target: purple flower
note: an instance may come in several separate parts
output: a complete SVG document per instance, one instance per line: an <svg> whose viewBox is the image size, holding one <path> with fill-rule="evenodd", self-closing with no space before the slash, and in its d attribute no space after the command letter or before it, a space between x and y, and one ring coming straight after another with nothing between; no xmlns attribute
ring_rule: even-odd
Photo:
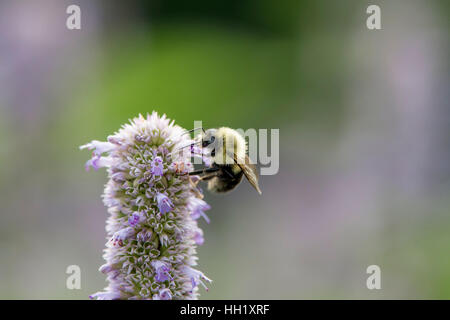
<svg viewBox="0 0 450 320"><path fill-rule="evenodd" d="M157 199L157 204L161 214L164 214L171 211L174 207L174 206L170 199L165 195L161 193L158 193L156 197Z"/></svg>
<svg viewBox="0 0 450 320"><path fill-rule="evenodd" d="M127 227L116 232L110 240L110 241L114 247L117 246L123 246L123 241L131 237L134 233L134 229L130 227Z"/></svg>
<svg viewBox="0 0 450 320"><path fill-rule="evenodd" d="M99 168L104 167L108 167L111 165L112 159L109 157L102 157L98 155L93 154L93 158L88 160L85 165L86 172L90 170L88 169L92 166L96 172Z"/></svg>
<svg viewBox="0 0 450 320"><path fill-rule="evenodd" d="M106 274L107 273L112 271L113 269L110 265L106 264L103 264L99 269L99 271Z"/></svg>
<svg viewBox="0 0 450 320"><path fill-rule="evenodd" d="M127 181L126 180L125 175L124 173L119 171L120 172L117 172L111 175L111 179L116 182L118 183L123 182Z"/></svg>
<svg viewBox="0 0 450 320"><path fill-rule="evenodd" d="M120 293L116 292L98 292L89 296L90 299L105 300L117 300L121 298L121 297Z"/></svg>
<svg viewBox="0 0 450 320"><path fill-rule="evenodd" d="M211 167L212 163L211 157L205 156L203 156L202 159L206 167Z"/></svg>
<svg viewBox="0 0 450 320"><path fill-rule="evenodd" d="M165 288L160 290L159 294L154 294L152 298L154 299L152 300L172 300L172 294L170 290L171 289Z"/></svg>
<svg viewBox="0 0 450 320"><path fill-rule="evenodd" d="M190 267L186 267L185 270L186 274L187 274L191 281L192 287L192 291L200 284L204 287L207 292L208 290L208 289L205 284L202 280L203 280L210 283L212 282L212 280L205 276L202 272L197 270Z"/></svg>
<svg viewBox="0 0 450 320"><path fill-rule="evenodd" d="M129 225L133 227L137 225L140 221L141 219L141 215L137 212L133 212L133 214L129 217L128 221Z"/></svg>
<svg viewBox="0 0 450 320"><path fill-rule="evenodd" d="M161 157L157 156L156 156L151 163L151 173L155 176L162 176L164 167L163 166L163 161Z"/></svg>
<svg viewBox="0 0 450 320"><path fill-rule="evenodd" d="M160 300L170 300L172 299L172 295L170 290L166 288L160 291L159 296Z"/></svg>
<svg viewBox="0 0 450 320"><path fill-rule="evenodd" d="M155 112L145 117L140 115L121 127L117 132L108 137L108 142L93 141L81 147L92 151L91 159L85 164L88 170L91 166L96 170L102 167L107 167L108 180L104 188L103 202L108 209L109 216L106 225L106 231L109 237L103 257L107 261L99 269L106 277L108 285L103 291L92 295L91 299L150 299L165 300L185 298L186 299L198 299L197 285L210 280L193 268L197 260L195 248L204 242L203 233L194 219L203 216L208 220L203 212L210 208L204 201L194 199L200 194L193 182L198 176L190 178L185 174L192 171L192 155L188 148L182 153L172 151L191 143L189 136L183 133L187 130L178 126L164 116L161 117Z"/></svg>
<svg viewBox="0 0 450 320"><path fill-rule="evenodd" d="M102 154L103 153L112 151L112 150L117 146L109 142L102 142L95 140L94 140L89 143L78 147L82 150L83 149L93 150L93 153L97 156L101 156Z"/></svg>
<svg viewBox="0 0 450 320"><path fill-rule="evenodd" d="M144 230L140 232L139 232L136 237L138 241L142 242L146 242L150 240L152 236L152 231L148 230Z"/></svg>
<svg viewBox="0 0 450 320"><path fill-rule="evenodd" d="M192 141L190 148L191 152L191 153L196 154L201 154L202 152L202 148L198 147L200 146L195 145L195 141Z"/></svg>
<svg viewBox="0 0 450 320"><path fill-rule="evenodd" d="M108 136L107 140L111 143L119 146L123 144L123 140L117 138L113 136Z"/></svg>
<svg viewBox="0 0 450 320"><path fill-rule="evenodd" d="M198 218L203 217L208 224L210 223L210 218L209 220L208 216L203 212L210 209L211 207L204 201L198 198L191 198L187 205L188 207L191 211L191 217L195 220L200 219Z"/></svg>
<svg viewBox="0 0 450 320"><path fill-rule="evenodd" d="M203 233L201 229L199 229L194 233L194 237L193 238L196 244L199 245L203 245L204 241Z"/></svg>
<svg viewBox="0 0 450 320"><path fill-rule="evenodd" d="M191 153L194 158L201 159L205 165L206 166L211 168L212 162L211 158L208 153L208 149L204 148L202 148L194 144L191 144L191 148L190 149ZM197 165L197 162L193 162L196 163Z"/></svg>
<svg viewBox="0 0 450 320"><path fill-rule="evenodd" d="M172 279L171 275L169 273L170 269L167 265L166 263L159 261L155 260L157 261L153 261L151 264L155 269L155 274L156 272L155 279L158 282L163 282L169 279Z"/></svg>

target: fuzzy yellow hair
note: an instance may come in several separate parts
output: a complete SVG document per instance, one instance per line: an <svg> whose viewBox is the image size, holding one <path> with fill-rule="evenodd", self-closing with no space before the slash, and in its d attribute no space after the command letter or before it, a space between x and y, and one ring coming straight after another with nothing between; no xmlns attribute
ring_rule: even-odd
<svg viewBox="0 0 450 320"><path fill-rule="evenodd" d="M222 145L218 147L218 149L216 152L216 156L219 164L223 161L227 164L235 164L234 159L230 156L235 154L240 161L244 161L247 149L247 145L244 137L240 135L237 131L227 127L222 127L216 130L215 136L220 139L223 139ZM224 160L217 158L217 154L223 154ZM233 148L234 153L230 151L230 148Z"/></svg>

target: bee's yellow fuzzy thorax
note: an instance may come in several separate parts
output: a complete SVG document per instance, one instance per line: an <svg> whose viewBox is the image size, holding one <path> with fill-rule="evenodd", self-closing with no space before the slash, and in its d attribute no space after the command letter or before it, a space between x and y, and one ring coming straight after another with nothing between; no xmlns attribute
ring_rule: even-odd
<svg viewBox="0 0 450 320"><path fill-rule="evenodd" d="M219 139L223 139L222 148L222 153L226 164L234 164L234 159L230 157L236 153L237 159L245 159L246 149L247 148L245 138L238 133L237 131L227 127L222 127L217 130L216 135Z"/></svg>

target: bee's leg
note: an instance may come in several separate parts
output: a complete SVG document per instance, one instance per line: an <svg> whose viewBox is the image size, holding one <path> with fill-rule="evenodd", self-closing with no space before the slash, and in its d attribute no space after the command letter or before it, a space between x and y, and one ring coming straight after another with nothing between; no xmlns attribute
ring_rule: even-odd
<svg viewBox="0 0 450 320"><path fill-rule="evenodd" d="M208 180L220 174L219 173L220 169L216 168L213 168L216 170L210 170L208 173L207 169L199 170L200 173L199 173L195 175L200 175L199 179L197 181L193 182L191 178L189 178L190 183L193 187L194 191L196 194L198 198L203 199L203 194L198 190L197 186L200 181L203 181Z"/></svg>
<svg viewBox="0 0 450 320"><path fill-rule="evenodd" d="M216 168L218 167L214 167L212 168L205 168L200 170L194 171L189 173L190 176L195 175L196 175L200 176L198 180L195 183L196 186L201 180L206 180L218 175L221 170L222 169Z"/></svg>
<svg viewBox="0 0 450 320"><path fill-rule="evenodd" d="M217 173L208 174L200 177L198 181L197 180L197 184L199 181L207 181L219 175L219 172L215 172Z"/></svg>
<svg viewBox="0 0 450 320"><path fill-rule="evenodd" d="M200 177L196 182L196 184L201 181L205 181L213 178L214 177L219 175L219 172L215 172L211 173L205 174L201 176Z"/></svg>
<svg viewBox="0 0 450 320"><path fill-rule="evenodd" d="M202 199L203 199L204 196L203 195L199 190L197 187L197 185L198 181L194 183L192 180L192 179L189 178L189 181L192 187L193 192L195 193L197 198Z"/></svg>
<svg viewBox="0 0 450 320"><path fill-rule="evenodd" d="M205 168L203 169L190 172L189 173L190 176L195 175L199 175L203 176L203 175L211 173L216 173L216 172L221 170L221 169L214 167L212 168Z"/></svg>

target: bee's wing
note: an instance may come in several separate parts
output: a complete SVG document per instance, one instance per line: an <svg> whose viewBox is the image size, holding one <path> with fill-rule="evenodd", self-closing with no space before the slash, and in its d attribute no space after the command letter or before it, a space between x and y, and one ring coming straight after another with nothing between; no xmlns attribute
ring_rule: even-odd
<svg viewBox="0 0 450 320"><path fill-rule="evenodd" d="M257 170L255 165L250 163L250 158L246 155L245 154L245 159L239 159L235 153L234 156L234 160L238 166L239 166L250 183L258 192L259 194L263 194L262 193L259 187Z"/></svg>

